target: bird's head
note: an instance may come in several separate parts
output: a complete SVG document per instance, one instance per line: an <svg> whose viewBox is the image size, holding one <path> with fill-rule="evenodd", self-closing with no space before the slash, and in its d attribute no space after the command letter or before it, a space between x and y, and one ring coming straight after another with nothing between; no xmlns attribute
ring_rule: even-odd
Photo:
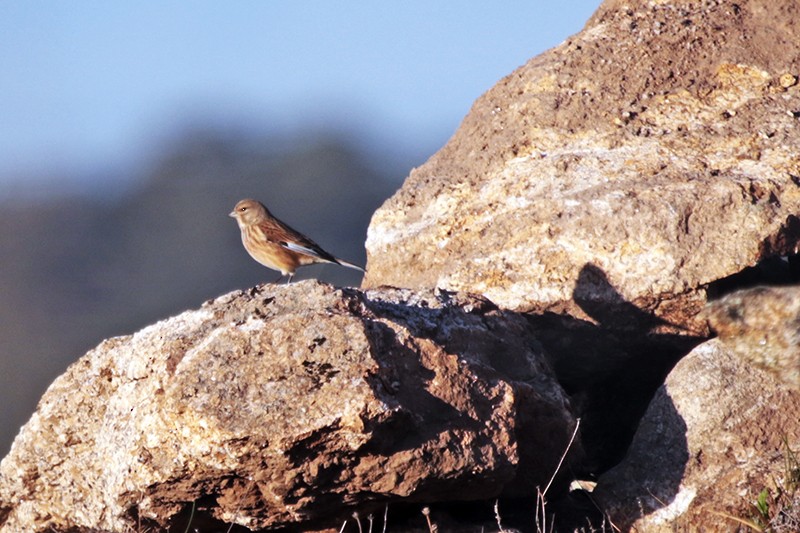
<svg viewBox="0 0 800 533"><path fill-rule="evenodd" d="M237 223L241 226L256 224L264 220L268 216L268 212L265 206L256 200L250 199L245 199L238 202L231 213L229 215L237 220Z"/></svg>

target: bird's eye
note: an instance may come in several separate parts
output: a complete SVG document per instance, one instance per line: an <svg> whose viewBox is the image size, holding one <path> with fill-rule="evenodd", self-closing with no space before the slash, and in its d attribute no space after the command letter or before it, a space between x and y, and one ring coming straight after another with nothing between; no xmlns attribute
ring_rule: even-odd
<svg viewBox="0 0 800 533"><path fill-rule="evenodd" d="M247 207L241 207L240 210L242 212L246 211L247 209Z"/></svg>

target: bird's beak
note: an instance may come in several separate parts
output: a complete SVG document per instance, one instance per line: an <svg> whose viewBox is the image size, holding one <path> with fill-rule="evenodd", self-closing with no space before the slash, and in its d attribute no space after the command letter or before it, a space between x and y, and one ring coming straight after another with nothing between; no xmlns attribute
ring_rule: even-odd
<svg viewBox="0 0 800 533"><path fill-rule="evenodd" d="M236 213L237 212L233 211L227 215L234 218L236 218Z"/></svg>

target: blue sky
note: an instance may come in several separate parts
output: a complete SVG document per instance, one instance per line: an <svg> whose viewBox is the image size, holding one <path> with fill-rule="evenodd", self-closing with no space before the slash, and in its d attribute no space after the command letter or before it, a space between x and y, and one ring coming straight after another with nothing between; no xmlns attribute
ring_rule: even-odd
<svg viewBox="0 0 800 533"><path fill-rule="evenodd" d="M452 134L477 97L521 64L580 30L600 2L596 0L478 2L428 1L374 2L175 1L106 2L102 1L47 2L37 0L0 2L0 184L41 175L88 176L99 169L132 167L186 123L212 122L224 127L248 126L279 133L332 124L396 151L436 150Z"/></svg>

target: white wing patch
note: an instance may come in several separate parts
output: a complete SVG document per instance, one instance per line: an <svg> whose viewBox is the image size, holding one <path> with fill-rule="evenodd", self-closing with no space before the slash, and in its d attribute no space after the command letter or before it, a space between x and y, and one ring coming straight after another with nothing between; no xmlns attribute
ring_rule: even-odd
<svg viewBox="0 0 800 533"><path fill-rule="evenodd" d="M293 242L281 242L281 245L288 249L296 252L301 253L315 257L321 257L319 253L315 250L311 248L306 247Z"/></svg>

